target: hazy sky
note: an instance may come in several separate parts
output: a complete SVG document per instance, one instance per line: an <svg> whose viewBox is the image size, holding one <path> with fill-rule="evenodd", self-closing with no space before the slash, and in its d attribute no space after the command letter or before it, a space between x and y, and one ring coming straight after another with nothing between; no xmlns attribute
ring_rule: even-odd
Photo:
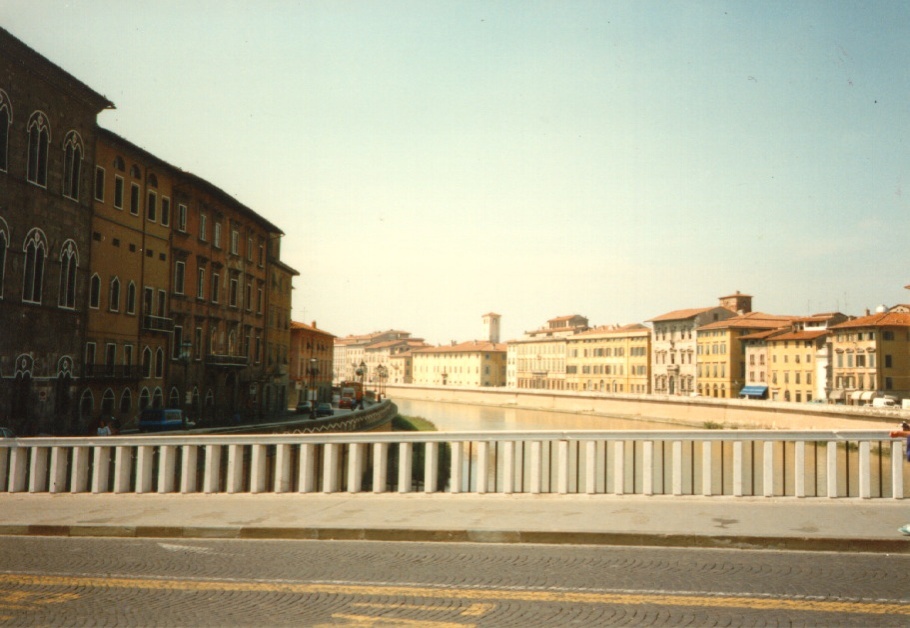
<svg viewBox="0 0 910 628"><path fill-rule="evenodd" d="M483 313L501 313L504 341L557 316L582 313L593 324L640 322L675 309L716 305L716 298L739 290L753 295L755 309L779 315L839 310L852 315L881 304L907 302L910 180L910 4L903 2L684 2L328 1L0 0L0 25L117 104L99 123L160 157L213 182L284 230L282 258L302 274L295 282L293 317L341 336L397 327L435 343L480 338Z"/></svg>

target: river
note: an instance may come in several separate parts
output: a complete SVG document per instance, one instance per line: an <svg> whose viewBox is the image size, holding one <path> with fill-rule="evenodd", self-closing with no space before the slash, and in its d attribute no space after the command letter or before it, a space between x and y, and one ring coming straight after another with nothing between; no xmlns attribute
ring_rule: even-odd
<svg viewBox="0 0 910 628"><path fill-rule="evenodd" d="M690 426L667 423L596 415L549 411L406 399L393 399L401 415L421 417L435 424L439 431L506 431L539 430L677 430L694 429Z"/></svg>

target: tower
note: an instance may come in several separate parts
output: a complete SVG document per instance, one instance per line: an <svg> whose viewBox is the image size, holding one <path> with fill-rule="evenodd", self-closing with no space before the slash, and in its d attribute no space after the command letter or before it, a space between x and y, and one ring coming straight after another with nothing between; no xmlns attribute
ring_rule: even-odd
<svg viewBox="0 0 910 628"><path fill-rule="evenodd" d="M484 337L490 342L497 344L500 342L500 323L501 315L494 313L488 313L483 316L484 332L485 330Z"/></svg>

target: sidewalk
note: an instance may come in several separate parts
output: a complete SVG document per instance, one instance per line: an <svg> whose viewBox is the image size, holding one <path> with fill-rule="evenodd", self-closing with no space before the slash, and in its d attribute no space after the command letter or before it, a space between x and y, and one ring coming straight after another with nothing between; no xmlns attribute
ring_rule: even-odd
<svg viewBox="0 0 910 628"><path fill-rule="evenodd" d="M839 551L874 551L910 554L910 538L900 535L898 527L910 521L910 503L891 500L699 497L547 495L304 494L122 495L0 493L0 535L34 535L116 537L275 539L316 539L585 544Z"/></svg>

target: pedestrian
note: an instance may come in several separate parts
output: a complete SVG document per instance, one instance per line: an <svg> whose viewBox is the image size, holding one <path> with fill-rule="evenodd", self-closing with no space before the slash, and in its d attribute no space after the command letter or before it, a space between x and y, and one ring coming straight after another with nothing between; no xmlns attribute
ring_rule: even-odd
<svg viewBox="0 0 910 628"><path fill-rule="evenodd" d="M111 429L106 420L102 418L99 423L99 426L97 430L97 436L110 436L112 433Z"/></svg>
<svg viewBox="0 0 910 628"><path fill-rule="evenodd" d="M902 422L901 428L902 429L890 432L890 436L894 438L902 437L907 439L905 455L908 461L910 461L910 423L906 422ZM901 526L898 530L905 536L910 536L910 523Z"/></svg>

